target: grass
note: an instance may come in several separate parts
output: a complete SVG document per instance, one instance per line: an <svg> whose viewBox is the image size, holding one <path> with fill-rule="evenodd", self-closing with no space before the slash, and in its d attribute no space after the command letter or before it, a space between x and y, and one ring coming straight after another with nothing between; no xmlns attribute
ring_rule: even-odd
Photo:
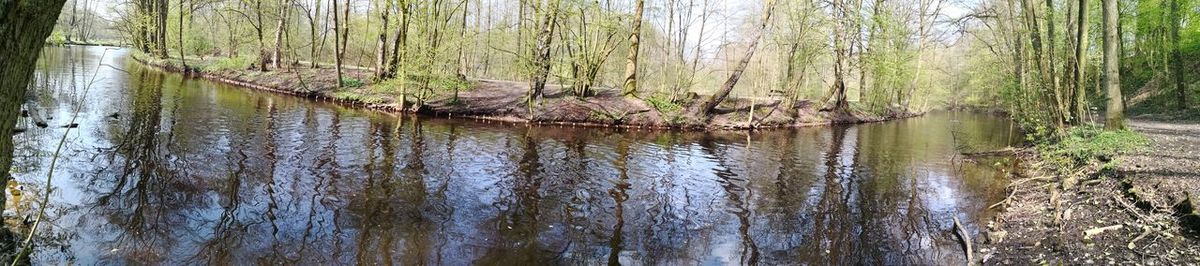
<svg viewBox="0 0 1200 266"><path fill-rule="evenodd" d="M353 78L345 77L344 76L341 80L341 86L346 87L360 87L366 84L361 80Z"/></svg>
<svg viewBox="0 0 1200 266"><path fill-rule="evenodd" d="M363 93L349 90L344 90L333 93L334 98L348 101L359 102L366 104L383 104L388 102L390 100L385 97L379 95L367 93Z"/></svg>
<svg viewBox="0 0 1200 266"><path fill-rule="evenodd" d="M684 108L680 104L670 101L670 99L665 96L656 94L650 97L645 98L645 101L653 107L659 112L663 114L675 114L680 112Z"/></svg>
<svg viewBox="0 0 1200 266"><path fill-rule="evenodd" d="M244 70L249 68L253 64L255 60L249 57L234 57L230 58L224 57L216 59L210 64L201 67L202 71L207 71L211 72L215 71L236 70Z"/></svg>
<svg viewBox="0 0 1200 266"><path fill-rule="evenodd" d="M1135 152L1145 148L1149 143L1149 139L1131 130L1107 131L1093 125L1070 128L1063 136L1056 139L1049 139L1037 143L1037 147L1041 154L1043 160L1064 172L1080 167L1095 161L1103 162L1104 166L1110 168L1117 164L1111 160L1117 155L1126 153Z"/></svg>

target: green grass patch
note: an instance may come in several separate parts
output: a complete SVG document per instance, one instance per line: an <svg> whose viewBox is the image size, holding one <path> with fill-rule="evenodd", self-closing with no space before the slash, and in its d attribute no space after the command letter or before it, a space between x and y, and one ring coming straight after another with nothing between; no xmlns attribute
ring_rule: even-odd
<svg viewBox="0 0 1200 266"><path fill-rule="evenodd" d="M236 57L223 57L215 59L212 63L201 67L201 70L210 72L230 70L244 70L249 68L255 62L254 58L240 56Z"/></svg>
<svg viewBox="0 0 1200 266"><path fill-rule="evenodd" d="M387 103L388 99L380 95L359 92L355 91L343 91L335 92L333 95L335 98L348 101L352 101L359 102L367 104L380 104Z"/></svg>
<svg viewBox="0 0 1200 266"><path fill-rule="evenodd" d="M1080 126L1068 130L1065 135L1059 138L1040 142L1036 145L1042 155L1042 159L1064 172L1086 165L1094 160L1104 162L1106 167L1115 167L1111 161L1117 155L1126 153L1135 152L1145 148L1151 142L1145 136L1129 130L1106 131L1096 126Z"/></svg>
<svg viewBox="0 0 1200 266"><path fill-rule="evenodd" d="M645 98L644 100L653 107L659 112L663 114L674 114L679 113L683 109L682 105L671 101L668 97L661 95L655 95Z"/></svg>
<svg viewBox="0 0 1200 266"><path fill-rule="evenodd" d="M346 87L360 87L366 84L361 80L353 78L343 77L341 80L341 86Z"/></svg>

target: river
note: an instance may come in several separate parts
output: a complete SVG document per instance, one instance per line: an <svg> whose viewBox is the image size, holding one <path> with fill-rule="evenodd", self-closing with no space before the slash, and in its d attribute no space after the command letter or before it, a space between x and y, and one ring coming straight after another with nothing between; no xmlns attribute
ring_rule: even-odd
<svg viewBox="0 0 1200 266"><path fill-rule="evenodd" d="M986 207L1005 197L1005 162L964 162L959 151L1000 148L1020 139L1006 118L967 112L935 112L921 117L882 123L744 132L673 132L539 126L403 116L234 87L142 68L122 49L99 47L57 47L45 49L30 97L49 118L47 128L38 128L26 118L17 123L25 132L14 135L16 147L8 215L10 225L37 216L53 154L65 132L67 136L54 170L50 201L31 256L36 264L439 264L706 264L962 264L963 250L953 230L953 217L959 217L978 244L991 213ZM77 128L65 127L78 109Z"/></svg>

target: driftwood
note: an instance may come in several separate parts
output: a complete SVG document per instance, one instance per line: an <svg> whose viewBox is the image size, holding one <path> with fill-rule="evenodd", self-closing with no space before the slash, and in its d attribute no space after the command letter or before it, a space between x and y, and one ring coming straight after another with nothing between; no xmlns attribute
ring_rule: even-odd
<svg viewBox="0 0 1200 266"><path fill-rule="evenodd" d="M966 256L966 265L974 265L972 241L969 235L964 228L957 217L956 215L953 219L955 230L959 237L964 247Z"/></svg>

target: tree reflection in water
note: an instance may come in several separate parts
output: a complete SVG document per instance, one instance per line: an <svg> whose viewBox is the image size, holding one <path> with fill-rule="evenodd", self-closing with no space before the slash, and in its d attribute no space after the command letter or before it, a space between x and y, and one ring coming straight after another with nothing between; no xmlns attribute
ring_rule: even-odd
<svg viewBox="0 0 1200 266"><path fill-rule="evenodd" d="M60 169L72 178L56 181L52 205L52 227L40 236L34 260L40 263L191 264L654 264L922 264L962 262L961 253L950 232L950 215L960 215L971 229L987 219L986 205L1003 197L997 170L988 165L952 164L955 148L950 131L969 136L976 148L1005 146L1008 123L985 115L945 112L910 120L877 124L741 133L648 132L593 129L496 125L469 121L403 117L346 108L182 78L125 64L126 72L105 69L109 84L88 102L78 136L70 137L72 150ZM29 184L43 173L52 134L30 134L14 138L22 150L16 180ZM100 53L88 47L62 48L92 57ZM70 73L68 65L50 63L45 71ZM52 114L70 108L48 99Z"/></svg>

